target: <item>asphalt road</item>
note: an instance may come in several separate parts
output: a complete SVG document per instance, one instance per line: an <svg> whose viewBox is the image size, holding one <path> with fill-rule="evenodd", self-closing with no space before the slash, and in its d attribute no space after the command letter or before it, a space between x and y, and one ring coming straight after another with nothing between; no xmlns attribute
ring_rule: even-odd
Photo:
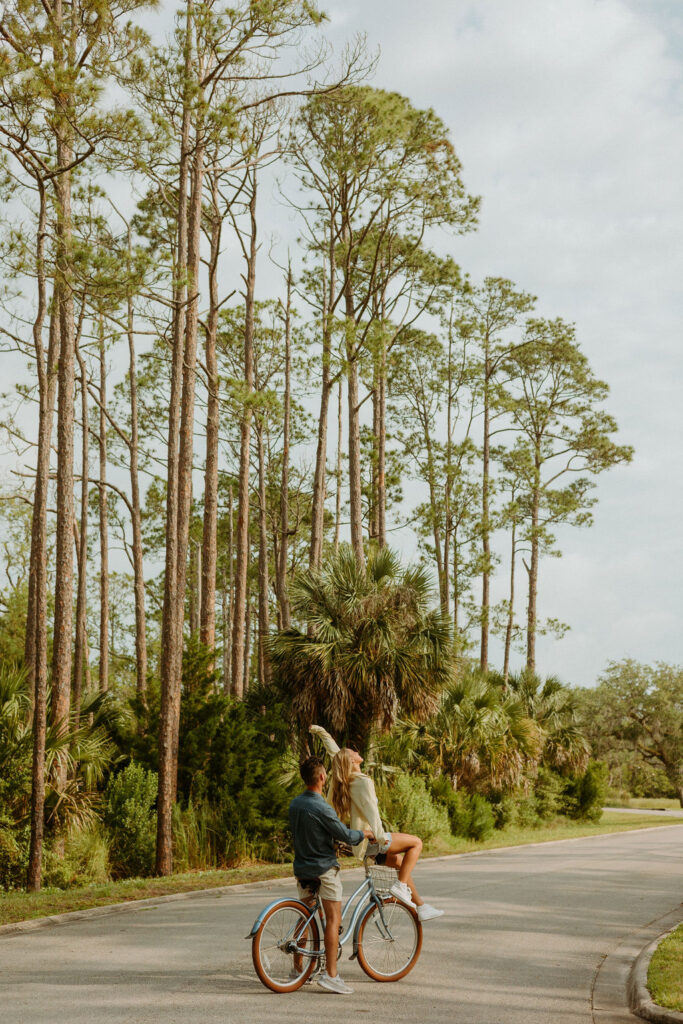
<svg viewBox="0 0 683 1024"><path fill-rule="evenodd" d="M590 1024L591 990L598 965L630 933L672 910L681 901L683 876L683 825L425 862L418 870L424 896L447 911L447 916L426 926L422 957L413 972L400 983L374 984L354 962L341 961L341 973L356 991L342 998L310 985L295 994L278 996L263 988L253 972L246 935L260 907L293 888L287 880L224 895L206 895L0 939L0 1021L4 1024L181 1024L330 1024L367 1019L387 1024L404 1020L413 1024ZM343 876L349 893L356 871Z"/></svg>

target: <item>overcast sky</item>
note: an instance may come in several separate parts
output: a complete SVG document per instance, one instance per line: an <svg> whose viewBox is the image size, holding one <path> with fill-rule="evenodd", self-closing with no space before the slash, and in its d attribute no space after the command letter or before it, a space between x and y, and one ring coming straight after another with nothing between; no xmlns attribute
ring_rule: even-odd
<svg viewBox="0 0 683 1024"><path fill-rule="evenodd" d="M404 93L420 106L432 106L450 127L469 190L484 197L479 232L456 240L450 250L474 278L501 274L538 296L541 313L571 320L596 372L612 386L608 409L619 419L621 441L636 446L635 461L600 478L594 526L588 530L568 530L560 536L564 557L542 562L540 584L541 614L559 617L573 625L565 640L540 642L539 668L578 684L592 684L609 659L680 662L683 625L681 530L683 425L681 324L683 320L683 5L677 2L610 0L421 0L336 0L328 6L335 41L362 29L382 54L373 84Z"/></svg>
<svg viewBox="0 0 683 1024"><path fill-rule="evenodd" d="M563 641L540 640L539 669L576 684L591 685L609 660L627 658L681 663L683 558L680 541L683 496L681 328L683 317L683 7L678 0L441 0L321 0L332 19L325 31L337 47L360 31L381 54L373 84L404 93L418 106L432 106L449 126L469 191L483 196L479 232L448 242L448 249L475 280L488 275L505 276L539 297L539 314L571 320L596 372L612 386L608 407L620 424L620 441L636 446L635 462L607 473L599 480L595 525L589 530L565 530L559 538L564 557L541 562L539 614L567 621L573 628ZM272 228L286 245L287 217L281 203L273 203ZM263 298L271 293L274 272L265 265L259 279ZM25 377L25 365L15 362L5 370L5 382ZM414 553L415 541L407 531L395 536L408 555ZM170 27L172 5L164 2L155 23ZM3 458L1 474L6 482L13 459Z"/></svg>

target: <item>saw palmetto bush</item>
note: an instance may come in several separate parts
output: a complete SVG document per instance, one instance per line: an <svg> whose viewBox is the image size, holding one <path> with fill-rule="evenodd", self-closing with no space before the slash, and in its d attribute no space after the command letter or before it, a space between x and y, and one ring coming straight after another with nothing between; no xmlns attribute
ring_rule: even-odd
<svg viewBox="0 0 683 1024"><path fill-rule="evenodd" d="M527 769L535 766L541 750L542 740L537 724L530 718L522 701L512 694L505 694L476 670L467 670L444 689L436 712L422 725L408 719L400 724L400 738L394 741L407 751L415 767L432 775L444 774L455 790L464 787L470 790L510 790L517 786Z"/></svg>
<svg viewBox="0 0 683 1024"><path fill-rule="evenodd" d="M72 716L66 731L61 734L52 726L47 727L45 760L46 768L45 817L47 838L89 828L96 823L99 798L97 788L115 755L115 748L109 737L109 726L114 707L106 694L94 693L86 696L82 703L79 725ZM23 884L28 852L32 748L32 709L25 672L11 665L0 668L0 886ZM55 770L58 760L67 765L67 782L62 788L55 787Z"/></svg>
<svg viewBox="0 0 683 1024"><path fill-rule="evenodd" d="M523 704L529 717L536 723L542 742L541 761L548 767L560 770L584 772L588 763L590 748L580 724L580 698L575 692L555 676L549 676L542 680L538 675L524 671L518 674L510 674L508 681L509 693Z"/></svg>
<svg viewBox="0 0 683 1024"><path fill-rule="evenodd" d="M399 713L424 722L437 708L439 695L450 675L453 655L451 626L448 618L432 606L433 593L430 575L423 567L402 567L397 554L387 548L370 553L365 567L359 566L350 547L344 546L320 568L300 573L292 583L290 593L292 613L301 626L277 632L269 645L276 684L289 703L294 724L302 736L313 722L326 726L342 744L353 745L365 753L373 730L384 732L393 726Z"/></svg>

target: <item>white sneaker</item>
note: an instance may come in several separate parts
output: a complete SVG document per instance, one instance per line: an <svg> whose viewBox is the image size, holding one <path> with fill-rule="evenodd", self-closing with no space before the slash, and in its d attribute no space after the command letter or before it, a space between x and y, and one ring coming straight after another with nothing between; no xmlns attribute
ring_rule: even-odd
<svg viewBox="0 0 683 1024"><path fill-rule="evenodd" d="M412 895L410 890L406 883L397 880L391 887L390 892L397 898L411 907L414 908L415 904L412 899Z"/></svg>
<svg viewBox="0 0 683 1024"><path fill-rule="evenodd" d="M418 917L421 922L424 922L443 916L445 912L434 907L427 903L425 903L417 907L417 911Z"/></svg>
<svg viewBox="0 0 683 1024"><path fill-rule="evenodd" d="M331 977L326 971L317 978L317 984L321 987L331 992L338 994L352 994L354 990L347 984L343 980L340 976Z"/></svg>

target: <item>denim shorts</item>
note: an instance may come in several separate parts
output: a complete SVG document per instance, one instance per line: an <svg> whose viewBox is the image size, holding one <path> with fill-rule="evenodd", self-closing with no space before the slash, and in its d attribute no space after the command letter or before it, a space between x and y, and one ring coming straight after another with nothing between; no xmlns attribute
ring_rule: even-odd
<svg viewBox="0 0 683 1024"><path fill-rule="evenodd" d="M373 843L368 843L365 853L365 856L370 857L376 857L379 855L385 855L389 850L392 840L392 834L388 832L384 832L382 841L377 841Z"/></svg>

